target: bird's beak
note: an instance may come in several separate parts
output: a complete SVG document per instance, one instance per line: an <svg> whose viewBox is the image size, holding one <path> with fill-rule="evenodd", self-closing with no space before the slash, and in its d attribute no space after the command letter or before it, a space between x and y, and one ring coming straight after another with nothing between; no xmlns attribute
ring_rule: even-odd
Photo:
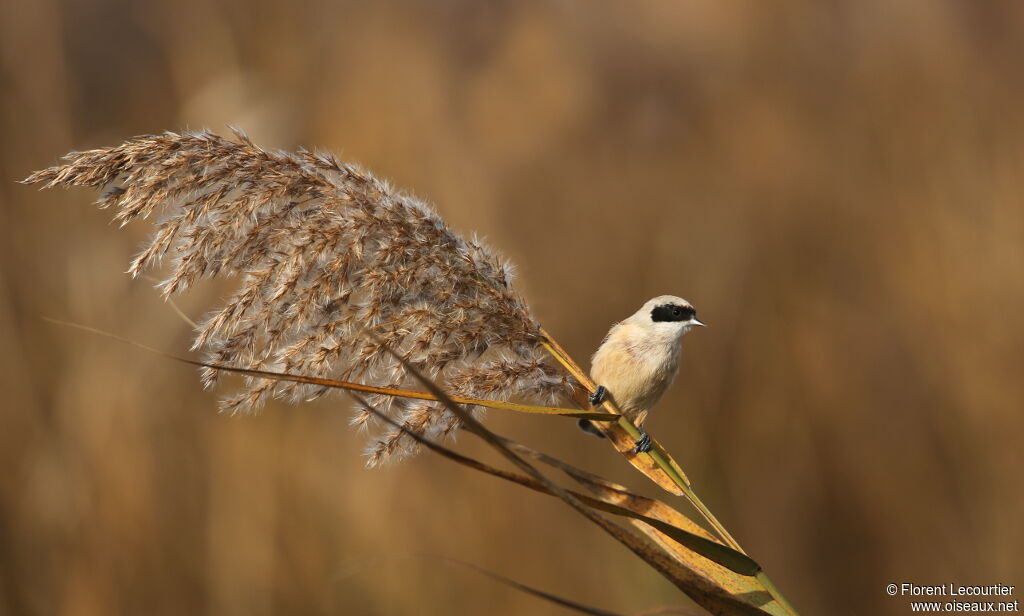
<svg viewBox="0 0 1024 616"><path fill-rule="evenodd" d="M691 318L689 322L691 325L695 326L706 327L705 323L704 323L700 321L695 318Z"/></svg>

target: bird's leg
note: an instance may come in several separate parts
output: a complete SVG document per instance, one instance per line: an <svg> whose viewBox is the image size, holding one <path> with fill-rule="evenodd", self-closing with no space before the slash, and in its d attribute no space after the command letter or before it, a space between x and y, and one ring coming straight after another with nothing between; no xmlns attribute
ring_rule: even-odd
<svg viewBox="0 0 1024 616"><path fill-rule="evenodd" d="M591 422L586 419L580 418L577 423L578 428L587 433L600 438L605 438L604 434ZM589 401L592 407L597 408L607 397L607 389L603 386L599 385L589 397Z"/></svg>
<svg viewBox="0 0 1024 616"><path fill-rule="evenodd" d="M635 441L635 446L633 450L634 455L647 452L652 449L652 443L651 438L647 432L642 427L638 427L640 434L640 438Z"/></svg>
<svg viewBox="0 0 1024 616"><path fill-rule="evenodd" d="M641 435L635 442L635 446L633 450L634 454L644 453L650 451L652 447L652 442L650 437L643 427L648 416L648 410L643 410L638 412L631 418L635 426Z"/></svg>

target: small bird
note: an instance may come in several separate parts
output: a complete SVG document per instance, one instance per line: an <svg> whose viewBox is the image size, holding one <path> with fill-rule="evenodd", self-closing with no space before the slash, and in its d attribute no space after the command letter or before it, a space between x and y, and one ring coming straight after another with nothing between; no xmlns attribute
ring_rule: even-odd
<svg viewBox="0 0 1024 616"><path fill-rule="evenodd" d="M681 337L694 327L706 325L696 318L696 311L689 302L679 297L664 295L649 300L636 313L613 326L592 358L591 378L599 385L589 399L594 408L610 398L624 415L640 430L641 436L635 443L634 454L651 450L651 439L642 427L648 414L678 375L681 352ZM577 423L581 429L597 436L604 437L588 420L582 419Z"/></svg>

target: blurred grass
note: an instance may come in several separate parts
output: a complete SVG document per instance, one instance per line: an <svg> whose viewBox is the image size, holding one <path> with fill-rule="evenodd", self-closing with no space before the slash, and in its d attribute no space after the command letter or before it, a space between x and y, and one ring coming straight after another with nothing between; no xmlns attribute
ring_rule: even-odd
<svg viewBox="0 0 1024 616"><path fill-rule="evenodd" d="M5 400L0 405L0 613L493 613L560 613L554 608L467 572L464 584L413 559L384 564L375 557L420 551L449 555L571 598L623 612L677 600L673 587L554 503L452 468L427 456L383 472L362 469L360 436L347 430L348 402L272 407L256 418L221 417L191 369L45 324L42 315L89 323L173 352L187 348L190 330L147 286L120 274L147 231L144 224L116 234L85 191L39 193L13 182L71 149L108 145L144 132L238 124L262 145L330 148L432 201L457 229L482 232L520 266L520 284L547 328L579 359L590 354L610 324L656 293L680 294L694 302L711 327L685 339L684 372L649 426L677 457L710 507L804 613L903 613L905 606L881 591L886 582L1014 583L1021 579L1024 363L1024 174L1024 9L1019 4L934 2L778 3L650 2L623 4L446 1L433 3L93 2L0 0L0 262L0 370ZM598 442L578 436L571 423L490 413L494 429L633 486L645 482ZM224 289L207 284L181 302L191 316L211 308ZM494 502L494 508L441 508L438 503Z"/></svg>

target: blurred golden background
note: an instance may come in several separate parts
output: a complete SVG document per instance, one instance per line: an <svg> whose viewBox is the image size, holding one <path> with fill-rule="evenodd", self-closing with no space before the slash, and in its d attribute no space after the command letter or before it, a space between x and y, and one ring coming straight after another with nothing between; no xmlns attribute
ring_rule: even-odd
<svg viewBox="0 0 1024 616"><path fill-rule="evenodd" d="M363 437L348 428L349 403L341 398L301 406L273 405L254 418L219 415L194 370L114 342L45 323L43 315L94 325L171 352L186 352L192 332L146 282L121 273L150 228L137 223L119 232L85 190L40 192L14 183L69 150L112 145L136 134L237 124L264 147L328 149L433 202L456 230L479 233L519 266L519 286L548 330L585 362L609 326L658 293L684 295L710 326L685 338L683 374L647 425L686 468L699 493L804 614L904 614L907 600L885 596L885 583L1024 584L1024 442L1024 4L939 1L785 2L322 2L1 0L0 5L0 328L3 399L0 409L0 614L561 614L566 612L474 573L414 554L448 555L580 601L623 612L688 601L641 562L557 501L483 477L426 454L380 471L363 469ZM580 435L571 423L490 412L491 428L656 495L605 443ZM179 301L192 317L215 307L231 285L205 284ZM465 436L458 446L486 458L485 449Z"/></svg>

